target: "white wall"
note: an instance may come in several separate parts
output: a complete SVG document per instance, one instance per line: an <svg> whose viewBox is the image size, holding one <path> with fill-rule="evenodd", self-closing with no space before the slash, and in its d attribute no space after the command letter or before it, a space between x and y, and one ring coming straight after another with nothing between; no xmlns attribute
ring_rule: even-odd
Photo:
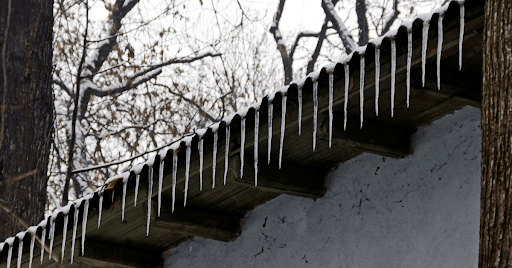
<svg viewBox="0 0 512 268"><path fill-rule="evenodd" d="M242 234L235 242L226 243L200 238L196 238L164 253L166 267L383 267L477 267L478 251L481 140L480 121L480 109L467 107L418 130L413 139L413 155L404 159L385 158L371 154L363 154L339 166L328 176L326 196L315 201L308 199L283 195L260 206L248 213L242 221Z"/></svg>

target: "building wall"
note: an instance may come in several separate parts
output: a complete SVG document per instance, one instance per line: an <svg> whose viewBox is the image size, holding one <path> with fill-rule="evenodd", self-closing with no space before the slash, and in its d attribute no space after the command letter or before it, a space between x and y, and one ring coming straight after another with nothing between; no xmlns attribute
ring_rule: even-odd
<svg viewBox="0 0 512 268"><path fill-rule="evenodd" d="M363 154L340 165L329 174L326 183L327 191L324 197L316 200L283 195L260 206L247 214L242 221L242 234L235 242L226 243L200 238L196 238L164 253L166 267L394 267L477 267L479 222L481 140L480 119L480 110L472 107L466 107L418 130L413 139L413 155L404 159L393 159L371 154Z"/></svg>

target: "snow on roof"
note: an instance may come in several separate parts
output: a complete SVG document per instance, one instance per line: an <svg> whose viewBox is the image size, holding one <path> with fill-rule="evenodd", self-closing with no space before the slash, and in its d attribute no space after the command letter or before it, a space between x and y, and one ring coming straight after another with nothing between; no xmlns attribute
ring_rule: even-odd
<svg viewBox="0 0 512 268"><path fill-rule="evenodd" d="M337 62L328 64L318 71L311 73L303 78L292 81L290 85L278 88L275 92L271 93L258 102L233 114L225 116L221 121L214 123L207 128L195 130L195 133L187 135L161 149L157 155L148 159L145 163L134 166L128 171L110 178L99 188L93 193L71 202L57 210L47 218L43 220L36 226L31 226L27 230L7 239L0 243L0 253L8 247L9 255L6 262L10 263L11 253L17 241L22 241L27 233L32 237L41 229L43 244L45 240L46 229L50 228L50 245L53 245L53 233L55 229L55 220L60 214L66 218L71 211L76 212L82 208L84 212L82 223L83 232L85 235L85 227L87 220L89 201L96 196L100 200L98 226L100 225L103 194L104 189L113 189L117 181L122 180L123 184L123 210L122 214L124 219L124 201L126 194L126 184L130 178L136 177L135 201L136 205L139 180L140 174L145 167L149 174L153 174L152 170L157 163L161 179L163 172L163 161L169 157L168 150L173 150L173 170L176 170L177 159L176 155L181 147L189 148L194 140L201 142L205 135L217 133L221 124L229 126L235 118L245 118L250 111L259 111L261 106L265 102L271 104L277 95L286 96L290 89L298 90L299 96L299 106L302 106L301 91L307 81L317 84L322 72L329 74L331 84L333 71L337 68L345 69L345 75L348 74L348 65L356 53L364 64L364 56L371 43L377 52L384 38L393 40L397 34L397 30L393 30L369 42L369 45L356 48L353 52L342 58ZM413 20L405 22L399 27L404 27L408 30L412 29L413 23L419 20L427 27L434 14L443 14L453 5L460 5L460 26L461 32L459 42L459 57L462 58L462 46L464 23L464 0L453 0L431 13L420 15ZM190 160L190 150L187 150L187 166ZM158 192L160 209L161 182ZM176 173L173 171L173 182L176 182ZM361 79L364 79L364 72L362 72ZM85 242L84 237L82 237L82 244ZM301 113L301 107L299 109L299 118ZM148 218L148 233L150 223ZM226 154L230 151L227 146ZM300 118L299 120L299 133L300 129ZM226 138L229 139L229 131ZM72 228L76 231L76 225ZM188 175L186 182L188 185ZM149 207L152 202L148 202ZM150 206L147 211L151 211ZM73 224L78 224L75 220ZM409 48L411 40L409 39ZM375 111L378 112L378 106ZM202 148L199 153L202 154ZM441 23L438 27L442 27Z"/></svg>

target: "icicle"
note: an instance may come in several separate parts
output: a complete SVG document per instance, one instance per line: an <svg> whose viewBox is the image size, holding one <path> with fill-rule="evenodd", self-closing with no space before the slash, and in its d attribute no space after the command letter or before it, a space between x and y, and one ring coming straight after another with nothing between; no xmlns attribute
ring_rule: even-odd
<svg viewBox="0 0 512 268"><path fill-rule="evenodd" d="M172 212L174 212L175 200L176 187L177 177L177 169L178 157L178 153L177 149L173 151L173 163L172 189ZM214 160L215 158L215 154L214 155ZM216 149L216 144L215 147ZM213 151L215 152L215 150Z"/></svg>
<svg viewBox="0 0 512 268"><path fill-rule="evenodd" d="M226 124L226 135L225 148L224 163L225 161L224 178L224 186L226 183L228 170L229 158L230 137L230 125L228 124Z"/></svg>
<svg viewBox="0 0 512 268"><path fill-rule="evenodd" d="M302 115L302 87L301 85L298 89L298 121L299 133L298 131L299 136L301 135L301 131Z"/></svg>
<svg viewBox="0 0 512 268"><path fill-rule="evenodd" d="M159 165L159 173L158 192L157 202L158 204L157 216L160 217L161 205L161 199L163 179L163 173L165 164L163 159Z"/></svg>
<svg viewBox="0 0 512 268"><path fill-rule="evenodd" d="M380 82L380 46L378 45L376 45L375 50L375 110L376 116L378 116L379 110L379 102L378 104L379 98L379 94L380 88L379 90Z"/></svg>
<svg viewBox="0 0 512 268"><path fill-rule="evenodd" d="M112 189L112 191L111 202L114 203L114 190L116 189Z"/></svg>
<svg viewBox="0 0 512 268"><path fill-rule="evenodd" d="M148 166L148 189L147 212L147 225L146 236L150 235L149 234L149 230L151 217L151 205L152 201L151 200L152 196L153 180L153 166Z"/></svg>
<svg viewBox="0 0 512 268"><path fill-rule="evenodd" d="M53 218L51 218L50 223L50 230L49 237L50 241L49 250L49 260L51 260L52 255L54 238L55 228L55 219Z"/></svg>
<svg viewBox="0 0 512 268"><path fill-rule="evenodd" d="M407 57L407 94L406 92L407 96L406 102L407 108L409 108L410 92L410 74L411 70L412 52L412 28L411 28L407 30L408 39L408 43L407 48L408 48Z"/></svg>
<svg viewBox="0 0 512 268"><path fill-rule="evenodd" d="M316 149L316 137L317 131L318 111L318 82L317 80L313 82L313 97L314 107L313 120L313 151L317 150Z"/></svg>
<svg viewBox="0 0 512 268"><path fill-rule="evenodd" d="M29 260L29 268L33 267L32 266L32 263L34 251L35 239L36 238L34 234L32 234L31 237L30 247Z"/></svg>
<svg viewBox="0 0 512 268"><path fill-rule="evenodd" d="M218 139L218 133L216 130L214 133L214 144L213 153L212 170L212 189L215 188L215 184L216 168L217 151Z"/></svg>
<svg viewBox="0 0 512 268"><path fill-rule="evenodd" d="M101 192L98 194L100 194L99 199L99 206L98 210L99 208L98 223L98 229L99 229L101 221L102 211L103 195L105 193Z"/></svg>
<svg viewBox="0 0 512 268"><path fill-rule="evenodd" d="M21 263L23 252L22 254L23 248L23 239L19 239L18 248L18 253L17 264L17 268L20 268L21 267ZM9 267L8 265L7 267ZM61 261L62 263L62 260Z"/></svg>
<svg viewBox="0 0 512 268"><path fill-rule="evenodd" d="M329 73L329 148L331 148L332 142L332 131L333 113L333 73Z"/></svg>
<svg viewBox="0 0 512 268"><path fill-rule="evenodd" d="M428 38L428 32L430 20L427 20L423 22L422 35L422 85L424 88L425 80L425 74L426 58L426 54Z"/></svg>
<svg viewBox="0 0 512 268"><path fill-rule="evenodd" d="M73 222L73 228L71 246L71 265L73 262L74 254L74 250L76 235L78 222L79 210L79 206L75 208Z"/></svg>
<svg viewBox="0 0 512 268"><path fill-rule="evenodd" d="M364 109L364 91L365 71L365 59L364 54L361 54L360 57L360 128L361 130L363 125Z"/></svg>
<svg viewBox="0 0 512 268"><path fill-rule="evenodd" d="M258 165L258 153L259 133L259 109L256 109L255 112L255 119L254 138L254 174L255 180L254 182L256 187L257 185Z"/></svg>
<svg viewBox="0 0 512 268"><path fill-rule="evenodd" d="M86 199L84 206L84 210L82 222L82 239L81 241L82 257L84 254L85 243L86 229L88 217L88 211L89 203L89 199Z"/></svg>
<svg viewBox="0 0 512 268"><path fill-rule="evenodd" d="M460 19L459 46L459 70L461 70L462 66L463 40L464 34L464 30L465 18L464 20L465 15L465 11L464 2L460 2L459 0L460 10Z"/></svg>
<svg viewBox="0 0 512 268"><path fill-rule="evenodd" d="M285 132L285 122L287 100L287 95L283 95L282 98L282 103L281 126L281 133L280 140L279 159L279 169L281 169L282 158L284 142Z"/></svg>
<svg viewBox="0 0 512 268"><path fill-rule="evenodd" d="M268 164L270 164L271 149L272 141L272 126L273 108L273 104L269 99L268 108Z"/></svg>
<svg viewBox="0 0 512 268"><path fill-rule="evenodd" d="M241 165L240 176L241 180L243 178L244 168L244 153L245 149L246 123L246 119L244 116L241 120L241 138L240 157Z"/></svg>
<svg viewBox="0 0 512 268"><path fill-rule="evenodd" d="M202 191L203 183L202 177L203 175L203 153L204 153L203 149L204 145L204 141L201 136L201 138L199 142L198 147L200 158L199 157L200 170L199 177L200 187L200 191Z"/></svg>
<svg viewBox="0 0 512 268"><path fill-rule="evenodd" d="M395 116L394 115L395 94L395 85L396 65L396 41L393 37L393 39L391 39L391 117Z"/></svg>
<svg viewBox="0 0 512 268"><path fill-rule="evenodd" d="M44 249L45 245L46 231L46 226L47 225L43 226L42 230L41 241L41 246L40 261L41 265L43 263Z"/></svg>
<svg viewBox="0 0 512 268"><path fill-rule="evenodd" d="M440 81L440 70L441 58L443 39L443 20L444 14L439 14L438 21L438 37L437 56L437 87L439 91L440 89L441 84Z"/></svg>
<svg viewBox="0 0 512 268"><path fill-rule="evenodd" d="M126 198L127 185L127 181L123 180L123 187L122 204L122 221L124 221L125 210Z"/></svg>
<svg viewBox="0 0 512 268"><path fill-rule="evenodd" d="M349 66L347 62L345 65L344 63L344 78L345 82L344 95L344 129L346 132L347 118L347 114L348 98L349 80Z"/></svg>
<svg viewBox="0 0 512 268"><path fill-rule="evenodd" d="M10 266L12 255L12 251L13 247L12 244L8 244L9 248L8 249L7 264L6 267L9 268L10 268Z"/></svg>
<svg viewBox="0 0 512 268"><path fill-rule="evenodd" d="M185 208L186 204L188 192L189 177L190 165L191 146L190 142L187 142L186 145L186 160L185 183L184 202L184 206Z"/></svg>
<svg viewBox="0 0 512 268"><path fill-rule="evenodd" d="M64 215L63 233L62 238L61 256L61 263L63 262L65 249L66 239L67 234L68 218L68 214Z"/></svg>
<svg viewBox="0 0 512 268"><path fill-rule="evenodd" d="M135 190L134 203L134 207L136 207L138 194L139 184L140 178L140 174L136 174L136 183Z"/></svg>

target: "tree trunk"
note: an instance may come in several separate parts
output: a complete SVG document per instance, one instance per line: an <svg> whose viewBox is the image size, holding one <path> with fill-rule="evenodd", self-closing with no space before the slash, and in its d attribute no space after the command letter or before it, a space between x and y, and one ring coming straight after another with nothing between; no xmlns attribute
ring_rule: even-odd
<svg viewBox="0 0 512 268"><path fill-rule="evenodd" d="M479 255L479 267L512 267L511 249L512 239L512 174L511 170L512 158L512 23L512 0L487 0L485 7L485 23L483 35L483 62L482 111L481 123L482 129L482 158L481 197L480 242Z"/></svg>
<svg viewBox="0 0 512 268"><path fill-rule="evenodd" d="M53 102L51 82L52 64L52 51L53 0L0 0L0 124L0 241L21 231L26 229L26 225L35 225L43 218L46 200L47 170L52 133L53 117Z"/></svg>

